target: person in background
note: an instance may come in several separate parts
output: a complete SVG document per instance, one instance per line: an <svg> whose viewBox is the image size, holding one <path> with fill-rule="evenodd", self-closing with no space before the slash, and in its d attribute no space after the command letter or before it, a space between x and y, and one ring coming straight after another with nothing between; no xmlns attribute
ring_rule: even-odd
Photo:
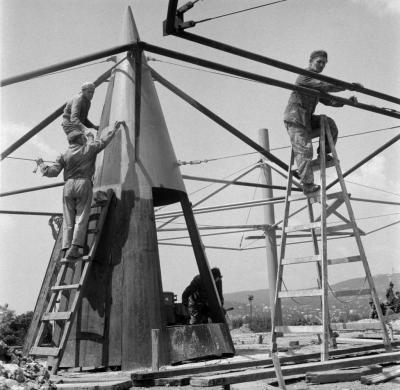
<svg viewBox="0 0 400 390"><path fill-rule="evenodd" d="M88 221L90 213L93 192L92 189L92 179L95 169L95 162L97 154L105 148L111 141L122 122L115 122L114 128L103 135L98 139L88 143L86 137L81 131L75 130L69 133L67 137L69 144L68 149L58 157L55 163L49 166L45 165L42 158L38 158L36 161L43 175L49 177L56 177L63 169L64 173L63 206L63 229L62 248L66 253L67 259L76 259L82 256L81 249L85 246Z"/></svg>
<svg viewBox="0 0 400 390"><path fill-rule="evenodd" d="M388 289L387 289L385 294L387 302L386 301L387 306L393 309L394 307L396 297L395 296L393 289L394 285L392 281L390 281Z"/></svg>
<svg viewBox="0 0 400 390"><path fill-rule="evenodd" d="M318 191L320 187L314 184L314 178L311 164L313 153L312 138L319 137L320 133L320 115L314 115L315 108L319 102L329 106L342 107L343 104L331 97L320 97L308 95L297 91L293 91L290 96L287 106L284 113L284 122L291 142L298 171L300 176L300 180L305 194ZM315 79L311 76L299 75L295 83L296 85L320 91L324 93L345 91L345 88ZM322 50L316 50L311 53L307 70L316 73L321 73L324 69L328 61L328 55L326 51ZM334 120L328 117L328 124L335 144L338 136L338 130ZM326 138L326 161L332 160L331 152L329 144ZM350 97L352 101L357 102L356 97ZM358 83L354 83L354 87L362 85ZM319 147L317 151L319 159Z"/></svg>
<svg viewBox="0 0 400 390"><path fill-rule="evenodd" d="M209 306L207 300L207 294L200 275L196 275L188 286L187 286L182 295L182 304L187 310L190 316L190 325L208 323L209 313ZM218 293L222 306L224 303L222 288L222 275L218 267L210 269L218 292Z"/></svg>

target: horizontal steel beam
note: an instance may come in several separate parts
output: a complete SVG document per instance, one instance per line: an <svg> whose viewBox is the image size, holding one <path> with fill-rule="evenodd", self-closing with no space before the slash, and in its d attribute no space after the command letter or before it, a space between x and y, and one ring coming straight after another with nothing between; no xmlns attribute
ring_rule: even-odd
<svg viewBox="0 0 400 390"><path fill-rule="evenodd" d="M23 215L42 216L60 216L64 215L62 213L54 212L53 213L49 212L41 212L27 211L7 210L0 210L0 214L6 214Z"/></svg>
<svg viewBox="0 0 400 390"><path fill-rule="evenodd" d="M157 46L149 44L145 42L140 42L139 45L146 51L165 56L215 70L256 81L261 83L299 92L303 94L320 98L333 98L334 100L346 105L384 115L400 119L400 113L394 110L390 110L352 101L352 100L343 98L313 89L292 84L282 81L231 67L207 60L174 51Z"/></svg>
<svg viewBox="0 0 400 390"><path fill-rule="evenodd" d="M122 45L77 58L46 67L42 68L36 70L12 77L7 78L0 81L0 87L2 87L13 84L28 80L33 78L45 75L57 71L66 69L89 62L120 53L128 51L133 49L136 42L133 42Z"/></svg>
<svg viewBox="0 0 400 390"><path fill-rule="evenodd" d="M0 161L2 160L12 153L25 143L32 138L47 126L55 120L60 116L61 116L66 105L65 103L51 114L43 120L41 122L1 153L0 157ZM113 70L121 61L117 64L116 64L111 68L105 72L92 83L97 87L107 80L110 77Z"/></svg>
<svg viewBox="0 0 400 390"><path fill-rule="evenodd" d="M154 79L167 88L180 97L185 101L204 114L225 129L245 143L261 154L269 160L273 162L286 171L288 171L288 167L285 163L275 156L266 150L261 146L257 143L238 130L197 101L178 88L160 75L153 69L150 70Z"/></svg>
<svg viewBox="0 0 400 390"><path fill-rule="evenodd" d="M173 34L178 37L182 38L220 50L268 65L294 73L309 76L322 81L341 86L349 90L361 93L381 99L398 104L400 104L400 99L383 93L366 88L338 79L324 75L315 73L299 67L280 61L245 50L217 41L184 31L178 31Z"/></svg>
<svg viewBox="0 0 400 390"><path fill-rule="evenodd" d="M247 186L261 188L269 188L281 190L286 190L286 187L282 186L271 185L267 185L258 183L245 182L241 181L231 181L218 179L201 177L186 175L182 175L182 178L187 180L202 181L206 182L223 183L242 186ZM294 188L291 190L296 191L301 191L301 189Z"/></svg>
<svg viewBox="0 0 400 390"><path fill-rule="evenodd" d="M62 186L66 183L64 182L60 182L58 183L40 186L33 187L17 190L5 192L0 193L0 197L4 197L13 195L25 193L35 191L52 188Z"/></svg>

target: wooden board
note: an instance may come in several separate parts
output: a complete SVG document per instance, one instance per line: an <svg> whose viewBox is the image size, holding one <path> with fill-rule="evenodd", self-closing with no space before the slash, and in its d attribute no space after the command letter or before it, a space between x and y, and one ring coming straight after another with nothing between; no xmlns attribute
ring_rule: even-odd
<svg viewBox="0 0 400 390"><path fill-rule="evenodd" d="M394 362L400 360L400 352L396 352L392 353L385 353L373 356L349 358L332 361L313 363L307 363L282 367L283 376L299 374L309 371L316 371L363 366L373 364L377 364L390 362ZM194 387L207 387L261 380L265 379L274 378L276 375L274 368L268 368L266 369L260 369L248 370L242 373L233 373L222 375L207 376L192 378L189 384Z"/></svg>
<svg viewBox="0 0 400 390"><path fill-rule="evenodd" d="M55 389L64 390L123 390L128 389L132 387L132 381L128 380L123 381L110 381L106 382L102 381L97 382L65 383L57 384Z"/></svg>
<svg viewBox="0 0 400 390"><path fill-rule="evenodd" d="M321 384L326 383L344 382L351 381L355 381L360 379L364 375L368 375L377 374L382 372L382 367L378 365L375 365L367 367L346 370L342 369L336 370L319 372L311 373L306 373L305 379L307 383Z"/></svg>
<svg viewBox="0 0 400 390"><path fill-rule="evenodd" d="M395 378L400 377L400 366L398 365L388 370L384 370L386 371L379 374L373 375L366 375L361 377L361 383L369 385L374 384L383 383Z"/></svg>
<svg viewBox="0 0 400 390"><path fill-rule="evenodd" d="M226 370L230 370L272 366L272 359L262 359L258 360L255 360L243 362L236 362L188 367L183 366L178 368L156 371L158 372L142 371L132 373L132 380L139 382L150 381L159 378L165 378L177 376L192 375ZM378 345L373 345L349 348L331 351L329 356L339 356L353 354L357 354L369 351L374 351L385 348L382 342ZM303 363L309 360L319 360L320 356L320 352L308 354L291 356L285 356L280 358L281 363ZM400 345L400 341L392 343L392 346Z"/></svg>

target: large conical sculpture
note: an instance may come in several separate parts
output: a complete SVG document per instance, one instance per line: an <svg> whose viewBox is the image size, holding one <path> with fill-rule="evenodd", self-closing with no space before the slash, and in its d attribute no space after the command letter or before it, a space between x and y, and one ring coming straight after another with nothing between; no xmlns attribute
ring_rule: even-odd
<svg viewBox="0 0 400 390"><path fill-rule="evenodd" d="M213 322L226 323L197 229L154 85L145 57L133 51L116 56L118 65L110 79L100 124L100 133L109 129L117 121L125 121L124 125L109 145L97 158L93 192L112 189L115 193L88 280L85 286L82 302L66 347L60 367L121 367L122 370L151 367L152 359L151 329L165 329L164 307L154 211L154 206L180 202L183 209L199 270L208 292ZM138 42L139 37L130 7L125 18L121 43ZM136 96L140 96L140 115L138 111Z"/></svg>

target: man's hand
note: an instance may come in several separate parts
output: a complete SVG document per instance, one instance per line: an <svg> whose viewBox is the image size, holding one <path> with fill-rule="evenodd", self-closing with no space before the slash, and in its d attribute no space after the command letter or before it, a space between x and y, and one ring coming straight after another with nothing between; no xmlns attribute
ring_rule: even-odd
<svg viewBox="0 0 400 390"><path fill-rule="evenodd" d="M40 157L36 159L35 160L35 161L37 165L33 171L33 173L36 173L37 172L37 168L40 168L41 173L43 174L43 172L45 168L46 167L42 158Z"/></svg>
<svg viewBox="0 0 400 390"><path fill-rule="evenodd" d="M352 83L353 88L350 88L350 90L357 90L361 88L365 88L364 87L361 83L355 82L357 83Z"/></svg>
<svg viewBox="0 0 400 390"><path fill-rule="evenodd" d="M358 103L358 100L356 96L352 96L348 99L353 103Z"/></svg>

